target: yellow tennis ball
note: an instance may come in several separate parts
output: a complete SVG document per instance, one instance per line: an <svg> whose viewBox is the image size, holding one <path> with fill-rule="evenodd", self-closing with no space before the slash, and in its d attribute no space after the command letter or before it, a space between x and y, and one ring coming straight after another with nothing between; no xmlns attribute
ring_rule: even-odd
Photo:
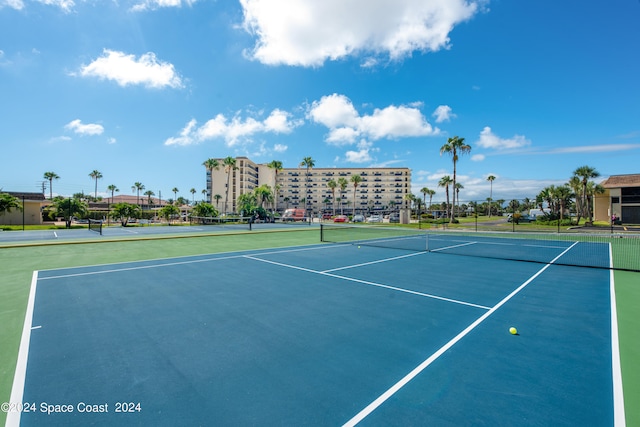
<svg viewBox="0 0 640 427"><path fill-rule="evenodd" d="M516 328L514 327L510 327L509 330L510 333L514 335L516 335L518 332Z"/></svg>

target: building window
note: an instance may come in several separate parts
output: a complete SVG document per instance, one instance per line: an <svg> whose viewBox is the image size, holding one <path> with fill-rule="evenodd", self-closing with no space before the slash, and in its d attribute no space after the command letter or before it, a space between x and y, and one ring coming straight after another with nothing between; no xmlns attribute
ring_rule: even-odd
<svg viewBox="0 0 640 427"><path fill-rule="evenodd" d="M611 197L611 202L612 204L616 204L620 203L620 198L618 197Z"/></svg>

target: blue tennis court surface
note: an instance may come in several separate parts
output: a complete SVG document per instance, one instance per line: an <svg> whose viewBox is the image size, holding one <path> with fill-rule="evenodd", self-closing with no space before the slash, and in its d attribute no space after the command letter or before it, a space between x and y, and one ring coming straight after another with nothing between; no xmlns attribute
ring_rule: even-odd
<svg viewBox="0 0 640 427"><path fill-rule="evenodd" d="M38 272L32 287L32 315L28 314L12 397L26 403L22 415L9 414L7 425L109 425L428 425L449 426L472 425L614 425L617 389L613 343L610 270L530 263L350 245L320 245L263 251L243 252ZM509 333L510 326L518 327L519 335Z"/></svg>

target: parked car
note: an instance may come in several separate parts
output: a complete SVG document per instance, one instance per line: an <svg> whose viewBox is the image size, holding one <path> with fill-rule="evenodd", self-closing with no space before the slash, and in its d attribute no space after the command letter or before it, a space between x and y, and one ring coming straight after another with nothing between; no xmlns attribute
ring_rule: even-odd
<svg viewBox="0 0 640 427"><path fill-rule="evenodd" d="M378 215L373 215L368 218L367 217L367 222L372 223L382 223L383 221L383 220L382 216Z"/></svg>
<svg viewBox="0 0 640 427"><path fill-rule="evenodd" d="M365 219L363 215L357 214L352 217L352 222L364 222Z"/></svg>
<svg viewBox="0 0 640 427"><path fill-rule="evenodd" d="M345 215L338 215L333 218L333 221L337 223L338 222L348 222L348 217Z"/></svg>
<svg viewBox="0 0 640 427"><path fill-rule="evenodd" d="M389 216L389 222L392 223L398 223L400 222L399 213L391 213Z"/></svg>
<svg viewBox="0 0 640 427"><path fill-rule="evenodd" d="M303 209L291 208L293 209L286 209L284 213L281 218L282 222L291 221L304 221L305 219L305 210Z"/></svg>
<svg viewBox="0 0 640 427"><path fill-rule="evenodd" d="M322 215L322 219L325 220L331 219L332 218L332 214L330 213L323 213Z"/></svg>

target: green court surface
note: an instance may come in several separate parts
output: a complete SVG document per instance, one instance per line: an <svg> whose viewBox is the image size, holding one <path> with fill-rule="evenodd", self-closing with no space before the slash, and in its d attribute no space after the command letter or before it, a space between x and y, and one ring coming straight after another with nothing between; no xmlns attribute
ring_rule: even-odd
<svg viewBox="0 0 640 427"><path fill-rule="evenodd" d="M613 425L610 371L609 331L600 327L610 320L608 270L538 264L341 245L319 245L318 229L278 233L263 233L171 239L0 248L2 278L0 308L0 401L9 402L34 270L39 272L38 291L33 319L35 328L56 324L63 309L66 328L77 329L78 334L42 334L34 329L24 398L53 400L59 395L75 401L121 392L127 381L140 376L131 386L148 410L138 419L39 417L25 414L22 425L84 425L90 420L98 425L198 425L217 420L219 425L333 425L363 420L361 425L423 425L456 425L455 413L464 406L471 424L515 421L503 410L510 408L522 425L545 425L551 419L560 420L556 425L586 425L590 422ZM636 313L640 297L639 273L614 271L626 421L627 425L640 425L640 412L634 403L640 400L638 321ZM438 351L443 351L381 404L368 412L366 408L381 393ZM89 364L107 372L111 362L118 371L93 383L64 370ZM225 324L216 339L208 339L207 327L189 328L189 321ZM57 385L72 378L77 393L60 391ZM201 348L185 354L183 345L201 341ZM506 333L509 322L519 323L520 335ZM144 337L127 332L126 324L137 324ZM202 410L175 414L189 404L201 406ZM124 341L121 349L104 348L104 342ZM508 395L513 388L530 392L528 397ZM575 395L559 404L548 399L564 399L567 389ZM75 298L85 302L74 309L67 303ZM536 274L533 286L517 287ZM469 328L469 332L447 347L457 334ZM173 377L165 372L182 372L185 377ZM151 347L158 353L139 356ZM397 290L379 284L401 284ZM136 357L120 354L128 348ZM69 356L68 367L59 364ZM51 374L50 363L59 365ZM50 375L50 381L34 380Z"/></svg>

